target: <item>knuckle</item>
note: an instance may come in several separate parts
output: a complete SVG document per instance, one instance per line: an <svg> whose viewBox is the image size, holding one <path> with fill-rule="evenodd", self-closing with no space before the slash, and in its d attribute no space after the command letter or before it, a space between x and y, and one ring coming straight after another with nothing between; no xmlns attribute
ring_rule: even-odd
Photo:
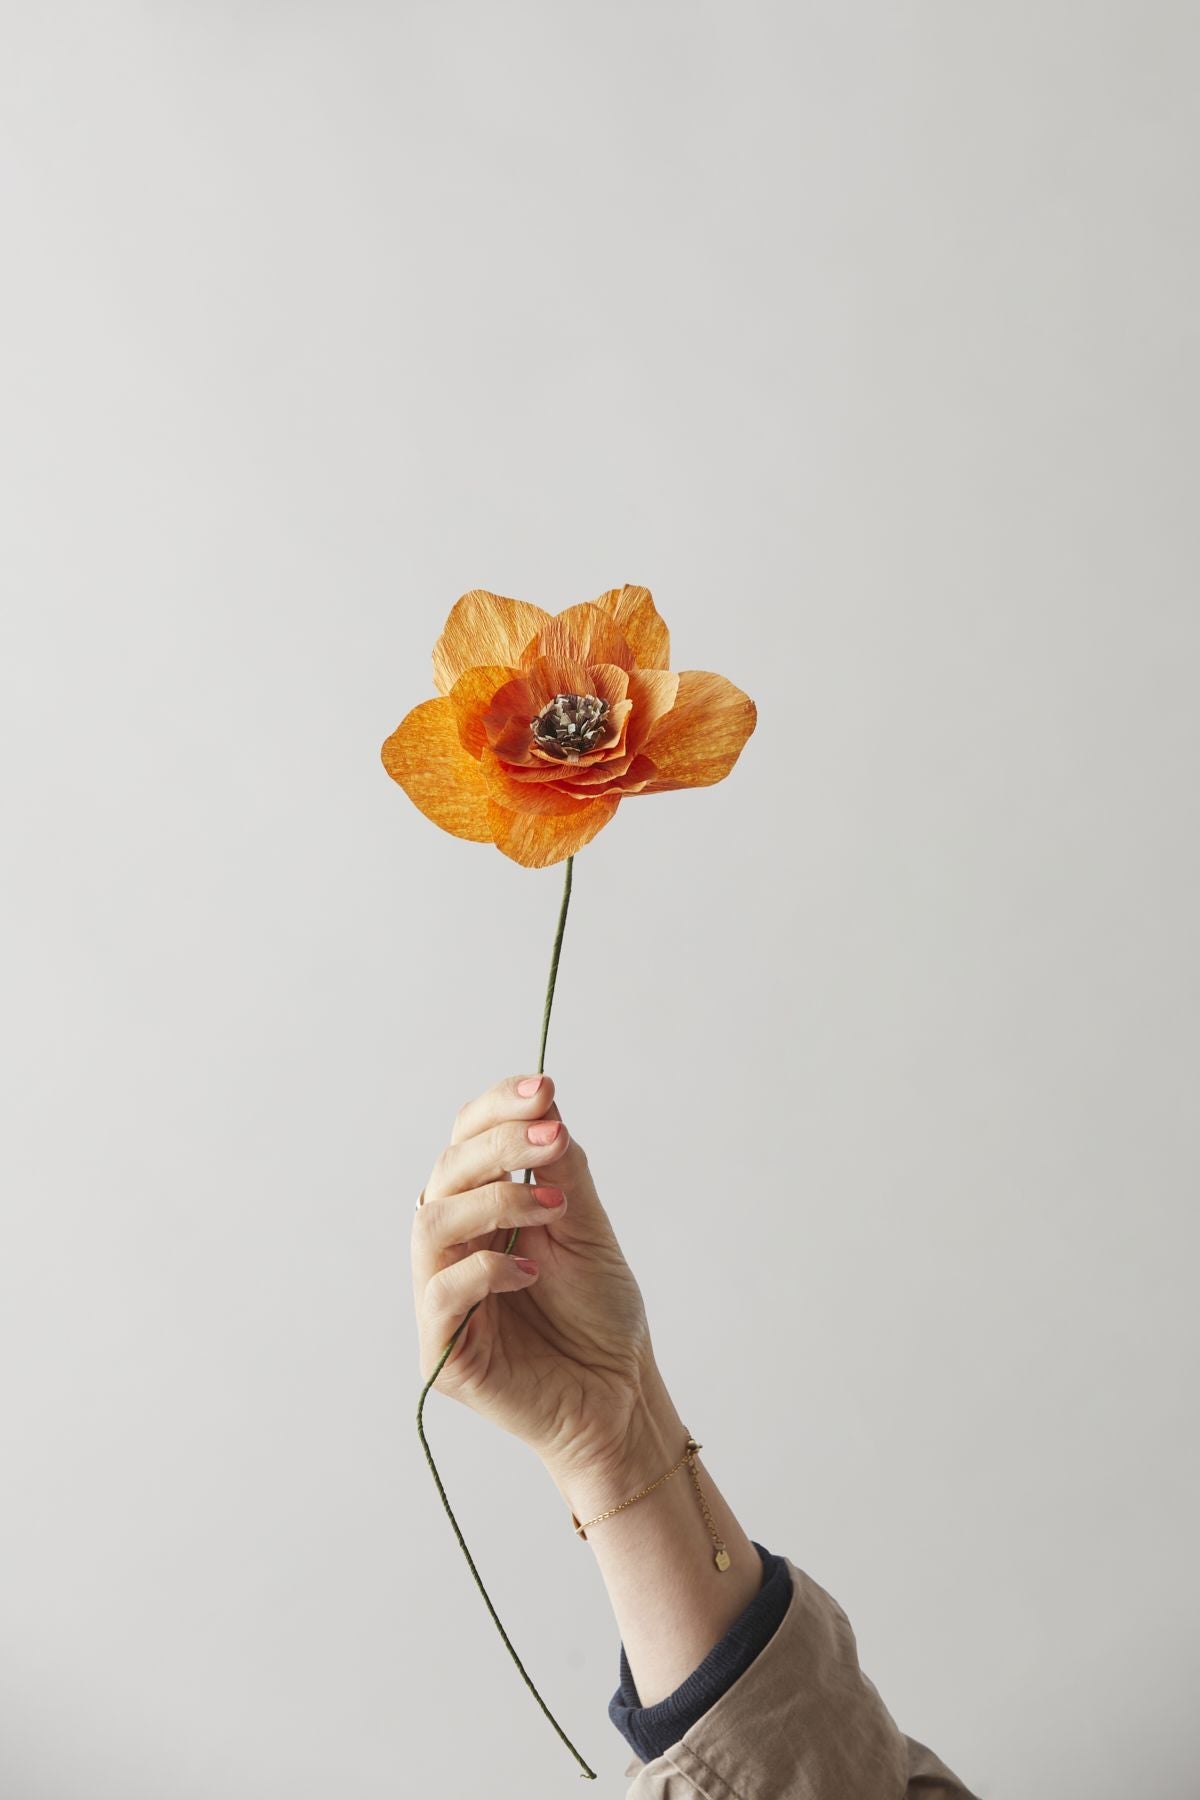
<svg viewBox="0 0 1200 1800"><path fill-rule="evenodd" d="M484 1284L479 1252L473 1252L461 1256L452 1266L456 1278L454 1290L456 1305L469 1304L480 1297L484 1290Z"/></svg>
<svg viewBox="0 0 1200 1800"><path fill-rule="evenodd" d="M473 1328L474 1320L469 1318L445 1365L444 1373L450 1378L448 1388L450 1396L470 1405L469 1394L472 1380L477 1371L480 1359L479 1352L480 1338Z"/></svg>
<svg viewBox="0 0 1200 1800"><path fill-rule="evenodd" d="M471 1284L469 1264L472 1259L466 1258L446 1266L434 1279L437 1284L437 1309L443 1315L455 1313L471 1300Z"/></svg>
<svg viewBox="0 0 1200 1800"><path fill-rule="evenodd" d="M419 1296L416 1309L418 1325L422 1340L433 1335L437 1319L443 1308L445 1289L441 1284L439 1275L434 1274L428 1281Z"/></svg>
<svg viewBox="0 0 1200 1800"><path fill-rule="evenodd" d="M438 1270L430 1278L425 1289L425 1305L428 1312L435 1314L445 1310L456 1286L458 1266L456 1262Z"/></svg>
<svg viewBox="0 0 1200 1800"><path fill-rule="evenodd" d="M500 1226L504 1224L511 1206L513 1183L503 1179L498 1179L488 1184L486 1191L486 1203L496 1225Z"/></svg>
<svg viewBox="0 0 1200 1800"><path fill-rule="evenodd" d="M493 1127L493 1142L496 1164L508 1172L524 1165L522 1161L523 1148L526 1144L524 1123L508 1121Z"/></svg>

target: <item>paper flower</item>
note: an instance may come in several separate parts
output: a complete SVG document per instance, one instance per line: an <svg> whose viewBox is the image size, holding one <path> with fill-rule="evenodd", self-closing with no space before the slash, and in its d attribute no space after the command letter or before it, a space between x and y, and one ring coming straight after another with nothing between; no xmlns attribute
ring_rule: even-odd
<svg viewBox="0 0 1200 1800"><path fill-rule="evenodd" d="M572 856L610 821L624 798L713 784L728 775L756 724L756 703L721 674L669 670L669 632L646 588L628 585L552 614L530 603L474 589L455 601L433 651L434 684L440 696L417 704L382 745L383 765L425 815L456 837L492 844L525 867L544 867Z"/></svg>
<svg viewBox="0 0 1200 1800"><path fill-rule="evenodd" d="M437 697L415 705L381 747L384 766L426 816L455 836L493 844L511 859L531 869L565 861L564 884L543 1011L537 1071L544 1072L547 1036L572 882L573 856L610 821L624 798L716 783L729 773L756 724L756 704L718 673L669 670L669 634L648 589L627 585L553 615L530 603L472 589L454 604L432 654ZM468 1550L431 1452L422 1420L426 1398L480 1301L462 1317L421 1391L416 1416L418 1436L442 1501L477 1586L520 1673L587 1779L597 1778L544 1702L515 1652ZM521 1228L514 1226L503 1249L510 1255Z"/></svg>

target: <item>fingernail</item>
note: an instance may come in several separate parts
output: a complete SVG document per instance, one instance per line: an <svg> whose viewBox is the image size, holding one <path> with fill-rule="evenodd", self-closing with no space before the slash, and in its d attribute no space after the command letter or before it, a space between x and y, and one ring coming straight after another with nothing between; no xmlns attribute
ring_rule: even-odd
<svg viewBox="0 0 1200 1800"><path fill-rule="evenodd" d="M535 1275L538 1271L538 1266L536 1262L529 1258L517 1256L513 1259L516 1264L525 1274Z"/></svg>
<svg viewBox="0 0 1200 1800"><path fill-rule="evenodd" d="M527 1128L527 1138L530 1143L541 1145L545 1145L554 1141L560 1130L560 1121L554 1120L548 1121L544 1120L531 1123Z"/></svg>
<svg viewBox="0 0 1200 1800"><path fill-rule="evenodd" d="M547 1208L555 1208L561 1205L563 1200L563 1191L556 1188L550 1187L534 1187L532 1191L540 1205Z"/></svg>
<svg viewBox="0 0 1200 1800"><path fill-rule="evenodd" d="M536 1093L541 1085L543 1077L539 1074L524 1078L518 1082L516 1090L518 1094L524 1097L530 1097Z"/></svg>

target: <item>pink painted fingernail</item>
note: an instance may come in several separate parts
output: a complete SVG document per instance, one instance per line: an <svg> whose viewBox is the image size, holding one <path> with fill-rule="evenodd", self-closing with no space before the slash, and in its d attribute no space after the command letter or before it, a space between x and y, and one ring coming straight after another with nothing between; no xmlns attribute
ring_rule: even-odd
<svg viewBox="0 0 1200 1800"><path fill-rule="evenodd" d="M558 1135L560 1130L560 1120L543 1121L529 1124L526 1134L529 1142L538 1145L544 1145L552 1143Z"/></svg>
<svg viewBox="0 0 1200 1800"><path fill-rule="evenodd" d="M532 1259L520 1256L512 1258L518 1267L527 1274L533 1275L538 1272L538 1264Z"/></svg>
<svg viewBox="0 0 1200 1800"><path fill-rule="evenodd" d="M536 1093L541 1085L543 1077L539 1074L524 1078L517 1083L516 1092L523 1097L531 1097Z"/></svg>
<svg viewBox="0 0 1200 1800"><path fill-rule="evenodd" d="M561 1206L564 1197L562 1190L552 1187L533 1187L532 1191L539 1204L546 1208L556 1208Z"/></svg>

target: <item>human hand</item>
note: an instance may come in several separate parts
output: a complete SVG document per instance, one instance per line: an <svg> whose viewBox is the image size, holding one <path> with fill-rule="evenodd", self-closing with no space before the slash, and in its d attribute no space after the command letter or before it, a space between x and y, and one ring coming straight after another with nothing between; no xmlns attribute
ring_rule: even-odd
<svg viewBox="0 0 1200 1800"><path fill-rule="evenodd" d="M584 1471L618 1467L657 1373L641 1294L597 1193L585 1154L560 1117L551 1077L544 1074L537 1092L527 1097L517 1093L518 1076L507 1078L463 1106L427 1182L412 1230L412 1267L422 1378L427 1381L462 1318L478 1303L434 1385L528 1443L561 1483ZM558 1124L553 1142L529 1142L526 1127ZM533 1169L535 1186L509 1178L515 1169ZM522 1228L512 1255L502 1253L514 1226ZM535 1274L522 1267L517 1253L536 1264ZM555 1206L540 1204L540 1196L558 1198Z"/></svg>

